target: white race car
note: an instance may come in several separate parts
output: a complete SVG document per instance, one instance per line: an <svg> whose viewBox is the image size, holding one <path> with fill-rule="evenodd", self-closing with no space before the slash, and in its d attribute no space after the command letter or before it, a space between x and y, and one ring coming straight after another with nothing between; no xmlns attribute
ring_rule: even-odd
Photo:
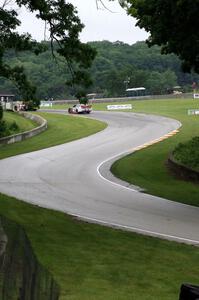
<svg viewBox="0 0 199 300"><path fill-rule="evenodd" d="M74 104L72 108L71 106L68 110L68 113L78 114L81 113L85 113L89 114L92 110L92 106L91 105L83 104L75 104L75 106Z"/></svg>

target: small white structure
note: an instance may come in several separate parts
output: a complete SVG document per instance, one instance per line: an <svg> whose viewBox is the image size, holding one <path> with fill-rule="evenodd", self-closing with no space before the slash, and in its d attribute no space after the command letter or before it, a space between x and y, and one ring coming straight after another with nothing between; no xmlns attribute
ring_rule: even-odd
<svg viewBox="0 0 199 300"><path fill-rule="evenodd" d="M128 96L144 96L146 91L146 88L142 87L138 87L136 88L130 88L126 89L126 92Z"/></svg>
<svg viewBox="0 0 199 300"><path fill-rule="evenodd" d="M95 99L97 94L95 93L91 93L86 95L89 100L94 100Z"/></svg>
<svg viewBox="0 0 199 300"><path fill-rule="evenodd" d="M52 107L53 105L52 101L41 101L40 103L40 107Z"/></svg>
<svg viewBox="0 0 199 300"><path fill-rule="evenodd" d="M1 94L0 95L0 101L3 108L4 110L8 109L6 110L13 110L13 104L15 96L16 95L3 93Z"/></svg>

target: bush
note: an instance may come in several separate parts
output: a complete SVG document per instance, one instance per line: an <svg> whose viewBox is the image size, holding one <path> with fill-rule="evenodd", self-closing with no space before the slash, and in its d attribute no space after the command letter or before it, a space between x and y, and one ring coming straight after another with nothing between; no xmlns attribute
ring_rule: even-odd
<svg viewBox="0 0 199 300"><path fill-rule="evenodd" d="M24 102L26 109L24 110L31 111L35 111L37 107L37 104L35 102L31 101L28 101Z"/></svg>
<svg viewBox="0 0 199 300"><path fill-rule="evenodd" d="M181 143L174 149L173 154L174 159L178 162L188 167L189 168L199 171L199 137L194 137L193 139L185 143Z"/></svg>
<svg viewBox="0 0 199 300"><path fill-rule="evenodd" d="M19 127L15 121L11 122L13 123L7 124L3 119L3 109L1 103L0 106L0 138L7 136L8 136L15 133L15 132L19 130Z"/></svg>
<svg viewBox="0 0 199 300"><path fill-rule="evenodd" d="M9 135L9 131L6 125L6 122L2 120L0 120L0 138L4 137L8 135Z"/></svg>
<svg viewBox="0 0 199 300"><path fill-rule="evenodd" d="M18 131L19 127L15 121L13 121L9 126L9 130L13 132Z"/></svg>
<svg viewBox="0 0 199 300"><path fill-rule="evenodd" d="M3 122L3 108L0 102L0 138L5 136L7 128L6 129L6 124L4 120Z"/></svg>
<svg viewBox="0 0 199 300"><path fill-rule="evenodd" d="M3 108L0 102L0 122L2 120L3 116Z"/></svg>

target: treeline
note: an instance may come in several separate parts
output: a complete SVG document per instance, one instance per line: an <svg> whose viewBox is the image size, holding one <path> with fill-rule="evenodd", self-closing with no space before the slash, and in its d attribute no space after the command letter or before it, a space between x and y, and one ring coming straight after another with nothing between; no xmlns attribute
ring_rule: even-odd
<svg viewBox="0 0 199 300"><path fill-rule="evenodd" d="M93 85L86 91L89 93L97 93L107 97L125 96L125 88L140 87L145 87L150 94L162 94L171 92L174 86L181 86L184 91L190 91L192 83L198 81L199 77L197 74L186 74L181 71L181 64L178 58L174 55L161 55L159 46L155 46L150 48L143 42L137 42L136 44L130 45L120 42L116 42L112 43L108 41L94 42L89 43L97 50L97 56L90 71L93 79ZM65 99L73 97L76 92L74 88L66 86L66 81L70 78L70 73L63 62L58 58L54 60L49 44L49 50L37 56L29 52L24 52L17 55L13 52L8 52L5 58L9 64L16 65L23 65L30 79L37 88L37 95L39 99L47 99L51 98L58 99ZM0 92L5 91L19 96L17 89L12 83L0 77Z"/></svg>

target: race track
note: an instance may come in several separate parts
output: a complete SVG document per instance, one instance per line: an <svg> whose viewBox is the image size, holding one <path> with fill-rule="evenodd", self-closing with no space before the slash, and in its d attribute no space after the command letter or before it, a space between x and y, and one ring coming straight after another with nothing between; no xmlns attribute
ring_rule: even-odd
<svg viewBox="0 0 199 300"><path fill-rule="evenodd" d="M178 121L162 117L119 112L94 112L91 117L107 122L109 126L104 131L80 140L46 149L6 159L0 161L0 192L40 206L66 212L90 221L150 235L192 244L199 244L199 208L177 203L142 193L132 189L110 182L111 177L107 169L108 164L104 162L123 153L132 152L134 148L150 141L155 140L176 129L181 125Z"/></svg>

